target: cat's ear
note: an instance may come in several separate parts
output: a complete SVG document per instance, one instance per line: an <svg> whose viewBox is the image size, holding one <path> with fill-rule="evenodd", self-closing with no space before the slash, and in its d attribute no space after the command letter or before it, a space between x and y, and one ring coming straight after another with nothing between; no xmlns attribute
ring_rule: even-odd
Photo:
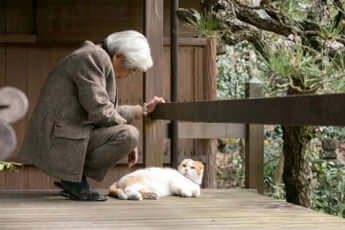
<svg viewBox="0 0 345 230"><path fill-rule="evenodd" d="M193 164L201 169L205 168L204 167L204 164L202 162L198 161L194 161Z"/></svg>

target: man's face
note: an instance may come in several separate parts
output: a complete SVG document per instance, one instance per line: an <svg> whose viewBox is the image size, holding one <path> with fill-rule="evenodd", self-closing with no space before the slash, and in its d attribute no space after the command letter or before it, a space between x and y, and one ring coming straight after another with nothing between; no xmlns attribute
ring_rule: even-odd
<svg viewBox="0 0 345 230"><path fill-rule="evenodd" d="M115 73L115 77L119 79L121 78L125 78L129 76L131 74L137 71L135 70L137 69L130 69L123 67L122 63L124 62L124 58L126 58L121 54L115 54L112 59L112 62Z"/></svg>

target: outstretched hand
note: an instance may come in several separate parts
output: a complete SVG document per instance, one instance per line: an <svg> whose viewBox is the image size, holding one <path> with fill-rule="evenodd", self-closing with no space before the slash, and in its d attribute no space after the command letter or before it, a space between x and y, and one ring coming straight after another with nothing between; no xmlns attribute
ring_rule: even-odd
<svg viewBox="0 0 345 230"><path fill-rule="evenodd" d="M132 152L128 154L128 168L130 168L136 164L138 159L138 149L136 146L135 148Z"/></svg>
<svg viewBox="0 0 345 230"><path fill-rule="evenodd" d="M162 97L159 97L155 96L150 102L146 103L146 111L149 113L153 112L155 109L157 104L161 104L166 102L165 101Z"/></svg>

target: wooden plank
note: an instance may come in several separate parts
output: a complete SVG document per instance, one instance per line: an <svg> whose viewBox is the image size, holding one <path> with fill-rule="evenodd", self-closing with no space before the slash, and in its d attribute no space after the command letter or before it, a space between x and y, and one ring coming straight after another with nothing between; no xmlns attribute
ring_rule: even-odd
<svg viewBox="0 0 345 230"><path fill-rule="evenodd" d="M27 69L28 84L27 95L29 99L30 108L28 114L30 118L33 111L37 104L40 93L41 88L42 88L50 70L50 54L49 49L43 48L28 48L28 62Z"/></svg>
<svg viewBox="0 0 345 230"><path fill-rule="evenodd" d="M245 186L248 188L256 188L260 194L264 194L264 125L248 124L246 127L246 131L245 156ZM262 84L250 82L246 84L246 96L250 98L263 96L263 88Z"/></svg>
<svg viewBox="0 0 345 230"><path fill-rule="evenodd" d="M198 46L202 47L206 46L207 42L206 39L200 38L182 37L178 39L178 42L179 46ZM170 46L170 39L169 37L165 37L164 40L164 46Z"/></svg>
<svg viewBox="0 0 345 230"><path fill-rule="evenodd" d="M6 48L4 47L0 47L0 88L6 86L6 71L5 73L6 65L6 59L5 52Z"/></svg>
<svg viewBox="0 0 345 230"><path fill-rule="evenodd" d="M23 229L23 225L27 229L46 229L48 225L50 229L125 229L132 230L165 229L169 230L188 229L210 229L243 229L247 230L262 229L280 229L284 230L291 229L297 230L312 229L328 229L337 230L344 229L345 219L320 213L298 206L287 203L281 200L273 200L272 198L260 195L255 192L242 189L234 189L232 190L202 190L200 198L165 197L159 200L145 200L140 202L121 200L110 198L105 202L99 202L92 205L87 202L74 202L58 196L58 191L12 191L0 191L0 224L3 229ZM102 193L107 193L107 190L101 190Z"/></svg>
<svg viewBox="0 0 345 230"><path fill-rule="evenodd" d="M37 19L38 41L44 43L60 43L79 42L85 40L101 41L109 34L117 31L126 30L132 30L143 31L143 14L142 9L144 5L142 0L137 0L126 1L116 0L88 1L72 0L68 1L56 0L37 0Z"/></svg>
<svg viewBox="0 0 345 230"><path fill-rule="evenodd" d="M149 70L145 73L144 88L144 98L146 102L150 100L155 96L163 96L163 91L162 82L160 81L162 64L161 63L161 59L163 56L163 10L164 0L145 0L145 34L149 43L151 48L151 52L154 64L154 67ZM164 129L162 121L154 121L148 118L145 118L144 125L144 144L145 166L162 166L163 162L164 148Z"/></svg>
<svg viewBox="0 0 345 230"><path fill-rule="evenodd" d="M6 3L6 32L8 33L23 34L31 34L33 29L32 7L32 0L28 1L29 0L16 0L18 1L7 0Z"/></svg>
<svg viewBox="0 0 345 230"><path fill-rule="evenodd" d="M339 126L345 126L345 110L344 106L345 94L330 94L326 95L314 95L261 98L224 100L192 102L174 103L169 103L158 105L156 110L152 114L152 119L189 121L200 122L225 123L223 122L236 123L271 124L300 125L321 125L326 126L330 125Z"/></svg>
<svg viewBox="0 0 345 230"><path fill-rule="evenodd" d="M27 67L28 62L27 57L27 48L18 46L12 46L6 48L6 83L8 86L12 86L17 88L21 90L27 95L27 84L28 86L27 77ZM17 147L15 151L11 156L10 160L16 160L16 155L21 145L23 140L26 127L27 119L27 114L26 117L20 120L13 124L13 126L16 132L17 138Z"/></svg>
<svg viewBox="0 0 345 230"><path fill-rule="evenodd" d="M6 17L6 1L0 1L0 33L5 33L6 31L6 26L7 22Z"/></svg>
<svg viewBox="0 0 345 230"><path fill-rule="evenodd" d="M37 36L36 35L28 34L0 34L0 43L5 43L9 44L14 43L27 44L31 44L36 42L37 38Z"/></svg>
<svg viewBox="0 0 345 230"><path fill-rule="evenodd" d="M209 123L187 122L180 122L178 130L179 130L178 137L185 139L205 139L228 138L245 138L246 134L246 126L243 124L220 123Z"/></svg>

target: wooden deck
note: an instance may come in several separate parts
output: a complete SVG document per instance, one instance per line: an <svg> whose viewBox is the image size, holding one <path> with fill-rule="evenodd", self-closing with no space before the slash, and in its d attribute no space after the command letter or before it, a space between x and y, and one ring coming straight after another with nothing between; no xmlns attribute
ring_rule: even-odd
<svg viewBox="0 0 345 230"><path fill-rule="evenodd" d="M316 229L345 229L345 219L324 214L276 200L260 195L253 191L242 190L203 190L200 198L188 199L190 198L171 197L163 198L157 201L123 201L111 198L105 202L81 202L67 200L57 195L57 191L24 191L20 192L0 191L0 230L15 229L56 229L60 230L71 229L124 229L129 230L136 229L140 230L151 229L186 229L190 230L209 229Z"/></svg>

